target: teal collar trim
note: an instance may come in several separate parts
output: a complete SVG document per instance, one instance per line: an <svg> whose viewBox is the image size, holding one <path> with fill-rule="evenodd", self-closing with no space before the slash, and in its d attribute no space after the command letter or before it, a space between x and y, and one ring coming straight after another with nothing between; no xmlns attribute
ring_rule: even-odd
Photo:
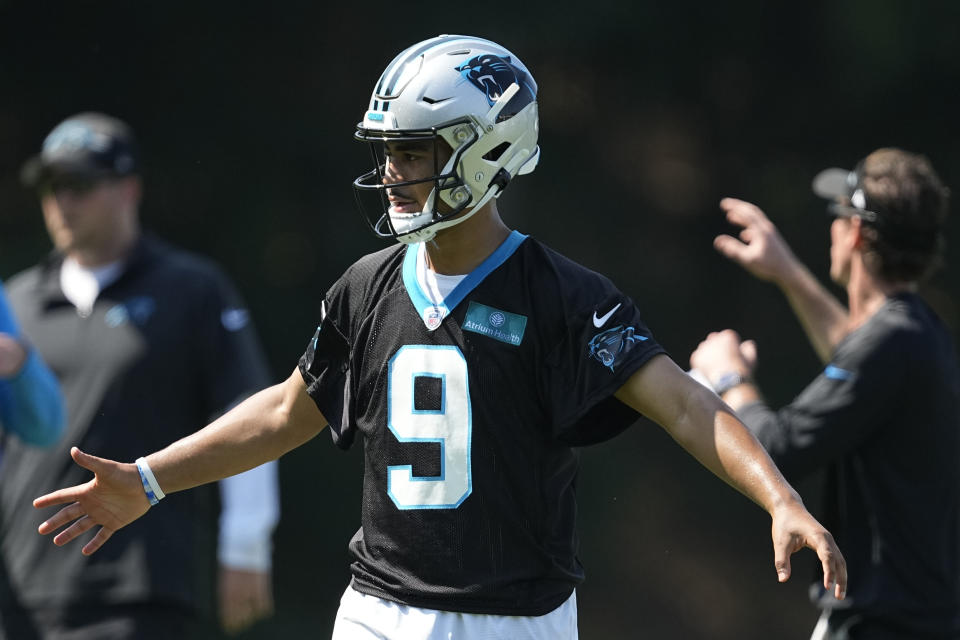
<svg viewBox="0 0 960 640"><path fill-rule="evenodd" d="M444 300L437 304L432 303L420 287L416 273L416 262L420 244L412 244L407 247L402 269L403 282L410 299L428 330L435 330L457 305L491 273L501 265L511 256L527 237L526 235L514 230L500 246L477 267L464 278Z"/></svg>

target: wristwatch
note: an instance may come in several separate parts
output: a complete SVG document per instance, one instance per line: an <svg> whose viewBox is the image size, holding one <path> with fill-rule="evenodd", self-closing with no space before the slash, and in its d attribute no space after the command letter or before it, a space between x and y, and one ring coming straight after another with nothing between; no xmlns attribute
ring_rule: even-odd
<svg viewBox="0 0 960 640"><path fill-rule="evenodd" d="M753 382L749 377L733 371L722 373L713 384L714 390L717 395L722 397L724 393L739 385Z"/></svg>

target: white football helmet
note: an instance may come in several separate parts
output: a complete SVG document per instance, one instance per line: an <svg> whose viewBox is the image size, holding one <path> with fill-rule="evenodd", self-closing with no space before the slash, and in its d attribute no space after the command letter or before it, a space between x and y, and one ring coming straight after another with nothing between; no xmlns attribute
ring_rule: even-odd
<svg viewBox="0 0 960 640"><path fill-rule="evenodd" d="M500 195L513 176L533 172L539 158L538 135L537 86L526 67L511 52L490 41L470 36L442 35L408 47L389 64L377 82L363 121L357 125L355 139L371 143L375 168L354 180L358 203L364 217L378 236L394 238L404 244L431 240L439 229L458 224L483 207L490 199ZM445 167L435 166L434 176L388 185L394 187L433 181L433 189L422 211L411 214L391 211L383 178L385 167L383 149L386 142L432 141L436 157L438 140L443 140L454 150ZM364 203L363 194L377 194L378 204L372 207Z"/></svg>

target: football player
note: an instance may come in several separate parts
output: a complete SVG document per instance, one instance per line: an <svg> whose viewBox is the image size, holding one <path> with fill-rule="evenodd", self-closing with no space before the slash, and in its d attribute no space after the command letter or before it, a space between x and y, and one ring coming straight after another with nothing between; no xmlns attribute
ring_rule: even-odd
<svg viewBox="0 0 960 640"><path fill-rule="evenodd" d="M584 573L576 555L575 509L576 447L611 438L642 413L657 422L708 468L762 506L772 517L776 569L782 582L790 575L790 554L805 546L815 549L823 564L824 584L842 598L846 585L845 563L830 534L809 514L762 448L717 396L691 379L666 356L642 320L637 306L606 278L571 261L536 240L505 226L496 199L515 177L534 171L539 157L536 84L529 70L509 50L482 38L444 35L415 44L398 55L381 75L354 137L372 147L373 169L355 180L359 203L375 233L400 242L357 261L325 294L319 324L298 366L285 382L260 392L201 431L131 464L111 461L73 450L74 461L97 474L92 482L38 498L37 507L68 504L39 527L42 534L66 527L53 540L61 545L99 525L82 552L93 553L117 530L142 515L162 496L250 468L304 443L328 425L337 445L348 448L360 434L364 448L362 525L351 542L353 580L342 598L334 638L463 638L564 639L577 638L575 590Z"/></svg>

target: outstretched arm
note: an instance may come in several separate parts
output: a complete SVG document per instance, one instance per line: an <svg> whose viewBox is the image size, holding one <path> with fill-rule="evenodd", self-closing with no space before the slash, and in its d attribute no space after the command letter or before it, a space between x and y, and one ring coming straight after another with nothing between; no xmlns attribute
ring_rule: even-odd
<svg viewBox="0 0 960 640"><path fill-rule="evenodd" d="M714 242L715 248L726 257L737 263L758 278L773 282L783 291L819 357L824 363L829 361L836 346L847 333L848 314L846 309L813 275L795 256L776 228L760 208L748 202L732 198L724 198L720 204L729 222L742 228L738 239L728 235L718 236Z"/></svg>
<svg viewBox="0 0 960 640"><path fill-rule="evenodd" d="M206 427L147 457L147 461L164 493L180 491L242 472L276 458L310 439L328 424L309 396L299 370L295 370L284 382L258 392ZM87 483L56 491L34 500L34 506L40 508L60 504L68 505L39 526L39 533L47 534L69 525L54 538L54 544L63 545L99 524L100 530L82 550L87 556L100 548L115 531L143 515L150 508L136 465L98 458L74 448L70 452L77 464L93 472L96 476Z"/></svg>
<svg viewBox="0 0 960 640"><path fill-rule="evenodd" d="M634 374L616 394L617 398L661 425L682 446L716 475L763 507L772 516L772 533L775 555L775 566L780 582L787 581L791 572L790 555L805 546L815 550L823 567L825 588L830 589L833 584L836 597L844 597L847 581L845 562L830 533L807 512L798 495L786 481L763 448L727 406L714 394L688 376L665 355L655 357Z"/></svg>

